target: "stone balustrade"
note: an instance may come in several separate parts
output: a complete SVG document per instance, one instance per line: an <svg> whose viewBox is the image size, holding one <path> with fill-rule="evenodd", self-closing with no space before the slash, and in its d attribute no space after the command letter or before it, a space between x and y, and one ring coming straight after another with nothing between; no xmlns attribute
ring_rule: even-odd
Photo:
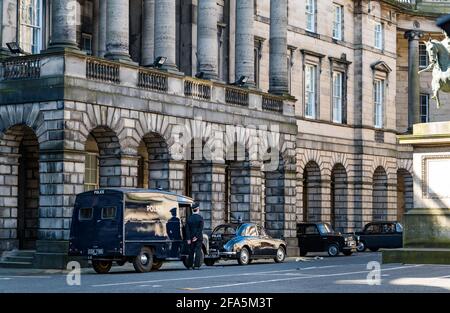
<svg viewBox="0 0 450 313"><path fill-rule="evenodd" d="M101 59L87 58L86 61L86 78L91 79L103 81L107 82L120 83L120 67L117 63L111 62L106 61Z"/></svg>
<svg viewBox="0 0 450 313"><path fill-rule="evenodd" d="M158 71L151 70L145 69L140 69L139 72L139 76L138 87L139 87L150 90L161 91L168 91L168 80L166 75L165 74Z"/></svg>
<svg viewBox="0 0 450 313"><path fill-rule="evenodd" d="M141 67L131 62L118 62L90 56L74 51L59 51L30 56L9 58L0 62L0 83L16 80L39 79L52 78L64 76L96 82L146 90L152 92L160 92L172 95L190 98L195 101L207 101L225 105L237 106L257 111L263 111L290 116L294 116L294 99L265 93L257 90L228 85L223 83L189 77L166 71Z"/></svg>
<svg viewBox="0 0 450 313"><path fill-rule="evenodd" d="M25 79L40 78L40 68L41 70L40 58L35 56L12 58L2 63L1 75L1 79L9 80L20 79Z"/></svg>
<svg viewBox="0 0 450 313"><path fill-rule="evenodd" d="M194 98L196 99L211 100L211 93L212 85L208 82L203 82L200 80L188 78L186 78L184 82L184 92L185 96Z"/></svg>
<svg viewBox="0 0 450 313"><path fill-rule="evenodd" d="M248 106L249 104L249 91L242 88L237 88L229 86L226 89L225 97L226 103L231 104L239 105L242 106Z"/></svg>

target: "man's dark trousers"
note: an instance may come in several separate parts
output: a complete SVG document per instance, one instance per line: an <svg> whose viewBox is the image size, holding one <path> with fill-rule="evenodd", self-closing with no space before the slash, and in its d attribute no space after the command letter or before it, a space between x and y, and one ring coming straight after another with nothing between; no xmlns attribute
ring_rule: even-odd
<svg viewBox="0 0 450 313"><path fill-rule="evenodd" d="M194 242L192 242L189 246L189 257L188 262L189 268L195 267L196 268L200 268L201 266L202 245L202 240L198 240ZM195 255L195 265L194 262L194 253Z"/></svg>

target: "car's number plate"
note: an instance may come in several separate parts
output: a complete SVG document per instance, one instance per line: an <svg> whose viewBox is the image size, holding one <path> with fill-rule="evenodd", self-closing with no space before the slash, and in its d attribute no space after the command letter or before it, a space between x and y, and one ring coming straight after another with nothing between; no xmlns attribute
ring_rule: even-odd
<svg viewBox="0 0 450 313"><path fill-rule="evenodd" d="M88 255L94 255L92 256L101 255L104 253L104 250L102 249L88 249Z"/></svg>
<svg viewBox="0 0 450 313"><path fill-rule="evenodd" d="M219 255L219 251L215 250L211 250L210 249L209 256L214 257L220 256Z"/></svg>

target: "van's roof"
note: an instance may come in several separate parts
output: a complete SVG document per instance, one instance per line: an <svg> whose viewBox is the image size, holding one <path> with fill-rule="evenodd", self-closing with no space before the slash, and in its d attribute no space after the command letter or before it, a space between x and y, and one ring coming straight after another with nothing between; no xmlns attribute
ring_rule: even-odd
<svg viewBox="0 0 450 313"><path fill-rule="evenodd" d="M96 191L104 190L121 192L122 193L126 194L133 193L157 193L169 195L176 196L178 202L185 202L192 203L195 201L190 197L189 197L177 194L176 193L163 190L159 189L149 189L135 188L113 187L110 187L106 188L101 188L81 193L80 194L80 195L85 194L90 194L95 192Z"/></svg>

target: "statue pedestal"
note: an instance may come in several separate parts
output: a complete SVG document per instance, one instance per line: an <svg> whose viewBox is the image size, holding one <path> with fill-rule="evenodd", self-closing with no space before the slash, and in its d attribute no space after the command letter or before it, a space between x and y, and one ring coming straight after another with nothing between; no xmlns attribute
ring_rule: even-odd
<svg viewBox="0 0 450 313"><path fill-rule="evenodd" d="M450 122L414 124L413 134L398 136L400 144L409 144L414 146L413 164L414 170L414 208L404 215L404 232L403 237L404 249L382 250L383 263L433 264L450 264Z"/></svg>

